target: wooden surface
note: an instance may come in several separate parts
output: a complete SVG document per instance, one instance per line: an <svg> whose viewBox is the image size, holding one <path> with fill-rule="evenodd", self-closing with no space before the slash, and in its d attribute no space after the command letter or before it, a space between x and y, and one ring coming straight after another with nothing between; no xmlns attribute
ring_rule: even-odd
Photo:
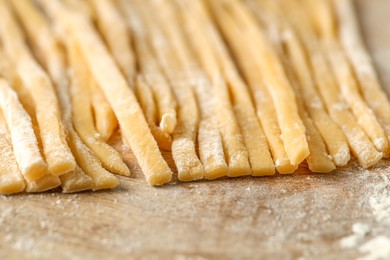
<svg viewBox="0 0 390 260"><path fill-rule="evenodd" d="M109 259L126 258L223 259L253 258L274 259L319 259L373 257L377 254L387 255L386 249L390 247L390 163L384 162L367 171L353 165L335 173L322 175L318 174L255 178L225 179L211 182L205 181L193 183L173 183L160 188L149 187L138 169L130 152L123 145L118 145L129 163L134 174L132 178L121 178L121 186L113 191L68 195L54 192L37 195L0 196L0 259L20 259L27 258L46 259L50 258L67 259ZM366 39L388 93L390 93L390 0L359 0L360 15Z"/></svg>

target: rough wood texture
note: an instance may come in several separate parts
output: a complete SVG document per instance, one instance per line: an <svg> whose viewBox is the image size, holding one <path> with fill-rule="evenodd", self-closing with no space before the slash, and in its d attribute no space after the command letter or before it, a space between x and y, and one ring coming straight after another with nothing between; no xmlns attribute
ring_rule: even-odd
<svg viewBox="0 0 390 260"><path fill-rule="evenodd" d="M123 257L141 258L210 259L221 258L234 259L241 258L324 259L338 258L345 259L369 255L390 248L390 163L386 160L368 171L355 166L351 166L332 174L319 174L253 178L225 179L211 182L205 181L193 183L174 183L158 188L150 187L134 163L134 158L124 146L116 145L124 154L134 176L130 178L121 178L121 187L113 191L69 195L53 192L37 195L0 196L0 259L20 259L28 257L43 259L51 258L94 259L113 259ZM390 0L359 0L360 17L369 47L381 75L382 81L390 95L390 31L387 26L390 13ZM384 244L377 251L372 244L379 241Z"/></svg>

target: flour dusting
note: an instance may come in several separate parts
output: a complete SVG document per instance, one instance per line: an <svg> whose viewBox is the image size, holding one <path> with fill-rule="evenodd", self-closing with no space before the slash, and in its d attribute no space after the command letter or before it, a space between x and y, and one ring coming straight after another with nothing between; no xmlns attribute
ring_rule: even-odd
<svg viewBox="0 0 390 260"><path fill-rule="evenodd" d="M379 236L370 240L359 247L359 251L366 254L366 255L358 259L365 260L371 260L390 259L390 239L384 236Z"/></svg>

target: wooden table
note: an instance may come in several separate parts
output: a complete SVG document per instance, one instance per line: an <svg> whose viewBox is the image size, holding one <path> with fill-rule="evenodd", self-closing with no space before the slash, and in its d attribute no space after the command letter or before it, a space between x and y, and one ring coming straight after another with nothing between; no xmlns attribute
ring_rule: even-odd
<svg viewBox="0 0 390 260"><path fill-rule="evenodd" d="M47 258L97 259L138 258L210 259L219 258L225 259L252 258L275 259L330 259L335 258L344 259L371 256L375 253L386 255L384 251L390 248L390 164L385 161L367 171L354 165L330 174L306 174L261 178L245 178L189 183L173 183L156 189L147 185L130 152L123 145L117 145L119 149L123 152L134 174L133 178L121 178L121 185L117 190L92 193L88 192L70 195L53 192L37 195L0 196L0 259ZM359 0L359 9L366 39L388 93L390 92L390 0Z"/></svg>

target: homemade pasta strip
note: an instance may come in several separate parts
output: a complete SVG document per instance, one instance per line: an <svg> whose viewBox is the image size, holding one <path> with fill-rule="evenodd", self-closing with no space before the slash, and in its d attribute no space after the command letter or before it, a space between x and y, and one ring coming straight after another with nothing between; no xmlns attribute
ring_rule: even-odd
<svg viewBox="0 0 390 260"><path fill-rule="evenodd" d="M118 65L126 77L131 87L134 85L135 69L135 58L131 48L131 42L129 37L125 37L128 33L124 22L112 1L108 0L99 1L91 0L90 3L95 12L98 26L114 57ZM91 79L91 87L92 105L94 109L96 128L102 136L104 140L108 140L111 136L118 125L118 122L112 109L101 91Z"/></svg>
<svg viewBox="0 0 390 260"><path fill-rule="evenodd" d="M382 158L382 153L376 151L374 146L364 131L360 126L344 102L339 96L339 90L333 77L329 74L330 66L326 63L325 58L321 53L312 54L311 60L318 88L330 114L333 119L342 129L348 141L350 147L353 153L358 160L360 165L367 168L373 165Z"/></svg>
<svg viewBox="0 0 390 260"><path fill-rule="evenodd" d="M227 162L229 167L228 176L233 177L250 174L250 166L248 160L248 156L237 125L232 129L231 125L235 122L234 113L230 118L227 113L224 122L222 122L220 111L228 112L228 107L221 107L210 88L210 83L208 79L196 62L183 36L182 32L178 26L179 22L178 18L172 4L167 2L161 2L153 1L151 6L155 11L159 10L158 20L155 19L164 31L167 38L171 40L180 64L183 68L183 84L188 84L193 88L196 95L201 113L201 120L199 124L199 133L198 137L199 149L199 154L205 174L212 177L222 175L227 169L224 152L225 149ZM232 143L237 144L232 152ZM215 123L216 119L219 123L219 130ZM221 131L222 139L219 136ZM233 131L236 135L231 135Z"/></svg>
<svg viewBox="0 0 390 260"><path fill-rule="evenodd" d="M134 24L135 20L132 14L128 13L127 11L126 3L122 3L126 14L126 19L131 27L135 25L136 27L132 27L134 36L138 34L138 37L134 37L135 49L138 56L140 71L136 80L135 86L138 99L152 133L160 148L167 150L171 150L172 139L171 135L176 125L176 121L175 100L174 100L169 86L161 72L156 61L151 57L150 48L146 45L150 44L144 38L143 32L139 31L140 28Z"/></svg>
<svg viewBox="0 0 390 260"><path fill-rule="evenodd" d="M106 98L102 92L93 78L90 78L89 81L91 101L94 114L95 124L96 129L100 134L103 141L108 141L118 127L118 122L112 109ZM87 20L87 18L91 19L98 18L95 13L95 8L93 8L91 1L65 0L67 5L81 13ZM128 60L128 53L123 53L123 60ZM124 37L117 37L116 40L118 42ZM114 23L112 24L116 24L114 29L122 25ZM99 17L98 22L102 19ZM64 43L67 39L63 39ZM118 43L113 43L116 45Z"/></svg>
<svg viewBox="0 0 390 260"><path fill-rule="evenodd" d="M112 174L102 167L101 163L93 154L84 144L76 133L72 131L69 136L69 144L71 148L75 155L76 160L81 169L93 180L92 190L109 189L115 188L119 184L119 180Z"/></svg>
<svg viewBox="0 0 390 260"><path fill-rule="evenodd" d="M90 152L87 147L83 144L73 127L72 120L72 111L69 93L69 84L66 71L66 66L63 53L59 43L53 36L49 27L48 22L42 14L38 11L37 7L31 5L30 8L31 12L36 12L35 17L39 17L41 22L37 23L35 27L37 30L39 27L39 34L46 37L45 44L36 44L37 51L42 52L42 62L48 71L55 83L59 100L59 104L61 105L62 117L68 136L73 136L73 138L68 138L68 142L73 153L78 161L84 161L86 165L92 165L96 164L96 158L90 154ZM88 171L92 171L87 168L85 172L82 167L76 166L75 170L69 173L64 174L60 176L63 192L75 192L84 190L88 190L93 188L98 189L106 187L110 188L114 186L110 183L112 178L107 178L109 182L105 184L98 183L101 178L95 177L93 179L85 173ZM107 172L100 169L101 165L96 165L97 170L94 174L98 176L101 175L106 176ZM27 30L28 33L33 34L33 31Z"/></svg>
<svg viewBox="0 0 390 260"><path fill-rule="evenodd" d="M338 41L334 26L335 26L335 21L328 2L322 0L317 3L314 10L322 20L317 18L317 28L319 33L324 41L323 45L334 74L340 88L342 94L356 118L358 123L364 130L378 151L384 153L388 153L389 146L387 137L382 127L379 123L374 113L363 100L351 66L341 46Z"/></svg>
<svg viewBox="0 0 390 260"><path fill-rule="evenodd" d="M309 154L308 146L305 134L305 129L299 116L295 100L295 96L291 86L284 72L283 67L271 45L260 27L256 22L252 15L242 2L235 0L220 0L211 2L218 10L234 17L235 21L245 28L244 34L245 40L241 39L241 41L245 41L251 51L251 56L257 60L261 71L263 71L263 76L268 90L272 98L281 132L282 139L285 147L286 152L292 164L297 165L303 161Z"/></svg>
<svg viewBox="0 0 390 260"><path fill-rule="evenodd" d="M199 124L198 143L200 159L203 165L204 173L206 179L215 179L222 176L227 175L231 177L246 175L250 173L250 166L246 155L246 162L240 158L234 158L227 156L228 165L225 160L224 149L226 152L226 146L223 146L223 133L221 133L215 125L216 118L212 114L212 109L207 102L207 98L211 98L211 93L205 90L210 87L208 80L203 74L193 77L198 80L198 82L195 88L202 116Z"/></svg>
<svg viewBox="0 0 390 260"><path fill-rule="evenodd" d="M84 59L76 43L70 39L67 42L67 50L69 63L71 70L69 74L71 82L70 85L70 90L72 107L73 123L76 130L80 137L86 145L100 160L105 168L111 172L127 176L131 175L128 168L117 151L106 143L100 138L99 134L95 129L94 125L88 86L89 72Z"/></svg>
<svg viewBox="0 0 390 260"><path fill-rule="evenodd" d="M169 80L178 103L178 118L177 125L173 133L172 150L172 154L178 173L179 180L191 180L202 179L204 176L203 167L197 155L195 143L200 116L193 91L187 84L182 84L178 75L181 70L178 66L178 61L173 49L168 43L166 39L158 28L147 25L147 20L141 19L142 11L139 7L132 5L127 1L121 1L122 7L127 13L127 18L136 17L146 25L140 23L136 26L132 24L132 30L136 33L135 37L149 37L148 39L152 45L150 51L153 50L161 68L166 74ZM148 36L139 34L149 26L150 33ZM138 26L141 31L137 30Z"/></svg>
<svg viewBox="0 0 390 260"><path fill-rule="evenodd" d="M75 38L93 76L109 102L117 117L121 128L121 132L125 141L129 144L148 182L152 185L161 185L171 180L172 172L163 158L143 116L141 109L132 91L113 60L90 22L77 14L68 10L66 6L62 5L60 1L40 1L46 8L52 17L56 17L62 26L70 31Z"/></svg>
<svg viewBox="0 0 390 260"><path fill-rule="evenodd" d="M321 135L329 153L332 157L333 162L338 166L343 166L347 164L350 158L350 153L348 144L344 134L337 124L329 116L325 108L322 100L317 90L310 70L310 66L301 42L298 38L294 30L287 23L283 16L283 11L275 5L275 1L254 1L250 1L252 9L256 13L263 23L267 24L270 38L278 37L283 43L286 57L289 61L291 67L293 71L290 73L294 74L297 82L296 86L300 89L301 96L305 107L311 118ZM273 35L276 31L278 35Z"/></svg>
<svg viewBox="0 0 390 260"><path fill-rule="evenodd" d="M310 72L310 66L307 62L303 48L301 44L294 33L285 29L282 36L288 53L291 68L294 70L298 83L297 85L299 89L308 112L322 137L326 145L328 151L334 162L338 166L343 166L347 164L350 159L349 147L345 135L336 123L330 118L325 109L320 96L316 89L312 76ZM310 143L309 145L309 151L310 149Z"/></svg>
<svg viewBox="0 0 390 260"><path fill-rule="evenodd" d="M131 48L132 42L127 28L125 24L124 19L119 12L113 0L90 0L91 5L95 11L97 20L98 27L110 50L119 67L120 67L123 73L126 77L131 87L134 86L135 75L136 71L134 54Z"/></svg>
<svg viewBox="0 0 390 260"><path fill-rule="evenodd" d="M52 174L48 174L38 180L30 182L27 182L26 191L26 192L31 193L35 193L47 191L58 187L61 185L61 182L58 176L50 175Z"/></svg>
<svg viewBox="0 0 390 260"><path fill-rule="evenodd" d="M153 56L152 51L146 36L137 23L140 23L133 15L125 10L129 10L125 3L123 8L127 14L126 17L132 30L134 35L135 49L137 54L140 70L137 85L143 85L151 90L150 105L148 105L140 100L143 110L145 114L150 114L150 108L153 102L155 116L153 116L153 120L148 120L148 116L146 116L153 135L161 148L167 150L171 150L172 137L171 136L177 124L176 111L176 102L171 89L165 77L160 68L157 60ZM139 89L145 93L146 89Z"/></svg>
<svg viewBox="0 0 390 260"><path fill-rule="evenodd" d="M138 75L135 85L135 91L141 107L144 112L145 117L148 123L152 133L160 148L169 151L171 150L172 141L172 137L167 132L163 132L161 128L157 127L156 123L156 109L155 105L152 91L150 86L146 82L144 78L140 75Z"/></svg>
<svg viewBox="0 0 390 260"><path fill-rule="evenodd" d="M29 92L24 87L16 76L14 71L10 71L10 77L14 77L13 86L19 95L20 102L24 105L14 103L14 108L19 106L19 111L13 110L12 118L14 118L13 123L14 127L18 128L12 131L11 139L12 141L12 135L16 135L16 138L18 145L13 144L14 154L20 153L20 149L23 152L19 155L25 160L32 157L27 157L27 153L34 154L38 151L38 156L44 165L38 172L42 176L34 180L27 179L25 174L24 177L26 184L26 192L40 192L49 190L59 186L59 178L50 174L48 171L46 162L43 159L41 155L42 151L41 141L39 137L39 129L36 121L34 105ZM16 121L28 123L17 126ZM31 143L31 138L36 139L36 144ZM18 165L19 169L21 169L22 165ZM24 107L27 110L23 113ZM66 173L61 176L69 174L70 173ZM32 116L30 121L29 115ZM23 129L23 133L19 132ZM4 95L5 98L8 95ZM28 132L33 132L29 134Z"/></svg>
<svg viewBox="0 0 390 260"><path fill-rule="evenodd" d="M108 141L118 127L118 122L113 110L107 100L102 91L98 86L94 79L90 78L89 83L91 100L91 104L93 109L96 129L99 133L101 137L104 141Z"/></svg>
<svg viewBox="0 0 390 260"><path fill-rule="evenodd" d="M19 167L21 174L29 181L34 181L43 177L48 171L46 162L45 162L40 153L37 139L34 133L33 126L30 117L24 109L22 105L19 101L16 93L15 93L4 79L0 79L0 106L3 112L4 118L10 131L10 135L14 152L13 152Z"/></svg>
<svg viewBox="0 0 390 260"><path fill-rule="evenodd" d="M155 127L156 115L156 107L153 99L153 95L149 85L146 82L142 75L137 75L135 82L135 88L134 90L141 107L144 113L145 118L148 123L150 128Z"/></svg>
<svg viewBox="0 0 390 260"><path fill-rule="evenodd" d="M66 73L66 66L63 54L58 41L53 36L53 34L45 17L31 1L21 0L15 7L22 22L25 27L31 41L34 45L36 52L41 53L39 57L42 63L46 68L51 77L54 81L61 108L63 122L67 136L71 132L76 135L73 128L72 121L69 93L69 84ZM91 178L83 172L83 171L80 167L76 166L75 170L60 176L63 192L73 192L92 189L93 183ZM33 190L43 189L47 186L53 185L58 181L52 178L46 178L46 180L34 185ZM25 19L28 17L34 17L34 19ZM28 98L28 96L23 96L24 100ZM36 37L37 34L41 37Z"/></svg>
<svg viewBox="0 0 390 260"><path fill-rule="evenodd" d="M21 192L25 189L25 183L20 170L19 170L17 162L14 154L12 145L10 141L10 135L8 130L6 126L6 123L3 117L1 109L0 110L0 152L1 156L0 165L0 194L11 194Z"/></svg>
<svg viewBox="0 0 390 260"><path fill-rule="evenodd" d="M6 100L7 106L7 110L10 114L6 113L6 120L11 130L11 137L14 154L20 156L20 158L16 158L16 160L20 159L21 163L18 161L18 167L21 172L22 173L26 183L26 192L40 192L49 190L58 187L60 184L59 177L52 175L48 172L47 165L41 156L39 144L34 133L34 126L32 124L29 116L17 99L16 93L9 89L5 91L9 93L2 93L3 100ZM32 173L40 178L33 178L29 177L28 173ZM29 104L30 101L25 101L24 104ZM35 129L38 134L40 129ZM24 96L21 98L25 98L29 96Z"/></svg>
<svg viewBox="0 0 390 260"><path fill-rule="evenodd" d="M373 64L370 57L365 48L360 34L356 16L352 0L339 0L337 1L333 1L338 17L338 35L355 73L354 74L359 82L359 89L367 103L368 103L375 114L377 119L384 129L388 140L390 140L390 105L389 100L382 88ZM389 151L385 152L385 156L389 157Z"/></svg>
<svg viewBox="0 0 390 260"><path fill-rule="evenodd" d="M132 30L134 35L135 50L138 58L138 63L140 68L139 72L150 87L152 91L156 105L156 109L158 113L157 120L157 124L162 131L172 135L177 123L176 106L177 106L175 98L165 76L159 66L158 62L152 53L151 47L146 36L144 31L141 28L140 22L129 10L125 1L121 1L122 8L126 14L126 18ZM136 34L139 37L135 37Z"/></svg>
<svg viewBox="0 0 390 260"><path fill-rule="evenodd" d="M327 173L332 171L336 168L334 162L333 164L332 158L328 153L324 142L321 136L314 123L305 110L303 106L299 106L300 115L303 121L306 128L306 132L310 153L310 154L306 159L310 171L314 172L323 173Z"/></svg>
<svg viewBox="0 0 390 260"><path fill-rule="evenodd" d="M310 62L316 86L332 119L336 122L343 131L346 137L352 152L358 160L360 165L367 168L373 165L382 158L382 153L378 152L356 120L340 96L338 87L332 74L330 73L331 69L326 57L322 52L320 43L315 38L314 30L305 18L306 16L302 13L296 12L301 10L287 5L283 7L296 11L289 13L289 20L296 29L304 43ZM284 1L284 3L292 3L288 1Z"/></svg>
<svg viewBox="0 0 390 260"><path fill-rule="evenodd" d="M16 66L16 70L23 84L29 91L32 97L35 107L36 116L40 131L43 150L50 174L60 175L73 170L77 164L66 143L64 129L61 121L59 108L54 90L49 78L34 59L25 44L22 32L16 21L6 0L0 0L0 34L5 50L7 54Z"/></svg>
<svg viewBox="0 0 390 260"><path fill-rule="evenodd" d="M263 81L261 71L257 60L254 59L246 45L242 44L246 42L240 41L243 37L242 33L231 18L222 12L220 12L216 9L214 9L217 20L223 33L228 40L228 42L237 59L238 64L252 91L256 103L257 113L263 127L275 164L277 171L284 174L293 172L297 169L298 165L292 165L285 151L284 145L280 137L281 133L277 120L276 113L272 99Z"/></svg>
<svg viewBox="0 0 390 260"><path fill-rule="evenodd" d="M77 165L74 171L73 172L62 175L59 177L61 181L61 185L63 193L71 193L83 191L91 189L94 185L93 180L90 176L86 175L84 171Z"/></svg>
<svg viewBox="0 0 390 260"><path fill-rule="evenodd" d="M251 173L248 155L238 126L235 120L233 111L229 110L229 106L223 101L225 99L222 88L215 86L215 91L213 94L209 80L196 62L195 58L183 36L183 33L178 26L173 26L180 23L173 5L167 2L160 4L154 0L156 11L159 10L160 16L159 23L166 33L175 49L179 59L185 71L185 77L189 84L193 86L197 97L202 116L199 131L199 152L206 174L208 169L221 169L217 172L222 172L226 165L225 158L229 169L228 176L233 177L247 175ZM211 159L209 159L212 153L212 167L205 165L211 163ZM215 119L218 122L219 128L214 125ZM222 143L218 137L219 132L221 133ZM216 137L214 139L208 138L212 135ZM210 135L202 135L203 131ZM208 139L203 139L202 136Z"/></svg>
<svg viewBox="0 0 390 260"><path fill-rule="evenodd" d="M279 49L279 54L284 62L285 68L286 73L295 91L296 95L296 100L298 108L299 114L302 119L306 129L306 135L310 152L310 155L306 159L309 168L311 172L327 173L333 171L336 167L332 160L332 157L328 153L324 142L319 131L310 117L304 106L302 98L302 94L299 88L299 84L301 84L296 78L293 69L292 70L293 65L287 61L284 53L283 55L281 41L280 37L276 36L274 40L275 47Z"/></svg>
<svg viewBox="0 0 390 260"><path fill-rule="evenodd" d="M198 56L203 67L212 81L215 95L219 97L220 109L226 113L221 113L220 118L226 118L231 120L230 124L233 131L238 131L238 125L241 130L243 139L248 152L252 171L252 175L258 176L275 174L274 166L265 137L252 106L252 102L245 86L240 78L216 29L203 5L200 1L182 1L176 1L181 8L187 31L188 37L191 37L191 41L196 54ZM231 91L235 112L230 102L229 91ZM231 76L230 74L234 74L238 77ZM236 122L234 116L238 117ZM226 81L230 83L229 87Z"/></svg>
<svg viewBox="0 0 390 260"><path fill-rule="evenodd" d="M54 41L53 33L48 28L47 22L32 1L28 0L22 0L20 1L12 1L13 5L34 46L39 59L46 66L49 73L57 85L61 82L60 86L67 83L63 83L65 77L64 62L59 60L57 56L62 56L61 50ZM112 110L104 96L99 89L92 92L92 103L95 113L96 127L104 140L108 140L117 127L118 123ZM79 10L84 10L85 6L82 1L77 1ZM77 3L72 3L70 4L74 5ZM83 14L87 15L88 13Z"/></svg>

